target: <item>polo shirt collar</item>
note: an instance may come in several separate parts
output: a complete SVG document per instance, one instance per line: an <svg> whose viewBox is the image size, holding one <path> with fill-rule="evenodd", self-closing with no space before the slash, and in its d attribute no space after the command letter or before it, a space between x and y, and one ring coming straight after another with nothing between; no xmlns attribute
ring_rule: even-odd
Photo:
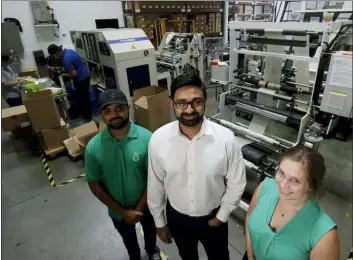
<svg viewBox="0 0 353 260"><path fill-rule="evenodd" d="M138 130L136 125L130 119L130 129L128 133L125 137L124 140L125 138L130 139L136 139L138 136ZM103 135L103 139L107 140L111 140L115 139L113 135L110 133L108 125L103 131L102 133Z"/></svg>
<svg viewBox="0 0 353 260"><path fill-rule="evenodd" d="M203 120L203 122L200 131L195 137L197 139L201 138L203 136L211 136L215 134L209 121L209 120L204 117ZM181 132L179 123L180 122L176 121L173 128L171 135L171 138L176 137L184 136L185 135Z"/></svg>

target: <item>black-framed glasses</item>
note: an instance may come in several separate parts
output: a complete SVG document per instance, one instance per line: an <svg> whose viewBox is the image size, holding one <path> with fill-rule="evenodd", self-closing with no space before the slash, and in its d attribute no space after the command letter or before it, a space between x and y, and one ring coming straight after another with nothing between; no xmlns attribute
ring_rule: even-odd
<svg viewBox="0 0 353 260"><path fill-rule="evenodd" d="M204 103L204 99L202 98L195 98L190 101L184 100L186 99L181 99L173 101L177 109L183 109L181 110L187 109L188 105L192 105L190 106L194 109L198 109L203 107Z"/></svg>

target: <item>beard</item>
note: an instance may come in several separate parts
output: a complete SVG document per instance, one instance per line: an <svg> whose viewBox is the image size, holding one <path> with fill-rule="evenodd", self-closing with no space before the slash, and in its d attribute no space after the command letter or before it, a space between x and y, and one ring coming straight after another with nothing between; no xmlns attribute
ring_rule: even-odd
<svg viewBox="0 0 353 260"><path fill-rule="evenodd" d="M181 117L176 116L177 119L180 123L181 124L187 127L192 127L198 125L203 119L203 113L202 115L195 111L191 113L183 113L179 116ZM188 119L184 118L186 116L193 116L193 118L192 119Z"/></svg>
<svg viewBox="0 0 353 260"><path fill-rule="evenodd" d="M129 120L129 116L125 119L124 119L121 117L116 117L110 120L109 119L109 124L106 125L111 129L116 130L118 130L123 128L128 124ZM118 122L114 122L115 120L119 120L120 118L120 121Z"/></svg>

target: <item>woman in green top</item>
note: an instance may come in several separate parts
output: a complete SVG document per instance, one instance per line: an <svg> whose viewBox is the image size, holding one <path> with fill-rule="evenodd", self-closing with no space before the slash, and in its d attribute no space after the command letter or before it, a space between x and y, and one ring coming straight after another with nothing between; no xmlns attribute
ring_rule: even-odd
<svg viewBox="0 0 353 260"><path fill-rule="evenodd" d="M286 150L281 160L275 179L267 178L259 185L254 194L250 204L246 219L246 231L247 253L248 259L269 260L339 260L339 244L336 225L320 206L313 198L323 179L325 171L325 166L323 157L317 152L309 148L301 146L297 146Z"/></svg>

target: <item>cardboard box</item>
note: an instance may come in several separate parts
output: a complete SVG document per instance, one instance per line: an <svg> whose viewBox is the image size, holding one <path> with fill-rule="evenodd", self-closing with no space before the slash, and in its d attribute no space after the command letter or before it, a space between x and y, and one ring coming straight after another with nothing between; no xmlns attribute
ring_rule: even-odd
<svg viewBox="0 0 353 260"><path fill-rule="evenodd" d="M37 131L49 129L61 126L60 121L61 120L57 106L55 101L50 90L45 90L37 92L26 93L24 97L24 104L33 127Z"/></svg>
<svg viewBox="0 0 353 260"><path fill-rule="evenodd" d="M151 86L143 88L133 91L133 99L135 107L135 115L137 124L148 129L152 132L156 130L160 127L170 122L170 103L168 91L167 89L155 86Z"/></svg>
<svg viewBox="0 0 353 260"><path fill-rule="evenodd" d="M69 155L71 155L73 157L79 156L81 153L80 147L78 143L73 139L75 138L70 138L65 140L64 141L64 145L68 151Z"/></svg>
<svg viewBox="0 0 353 260"><path fill-rule="evenodd" d="M82 142L75 136L74 135L73 139L75 143L79 146L80 153L82 154L83 159L85 159L85 155L86 145L88 145Z"/></svg>
<svg viewBox="0 0 353 260"><path fill-rule="evenodd" d="M61 119L61 125L62 126L54 128L41 131L41 136L44 142L44 143L46 150L52 150L64 145L63 144L64 140L68 139L69 137L65 122Z"/></svg>
<svg viewBox="0 0 353 260"><path fill-rule="evenodd" d="M73 132L79 141L87 145L91 138L92 138L98 133L98 129L96 123L93 121L90 122L85 124L80 125L80 126L73 129Z"/></svg>
<svg viewBox="0 0 353 260"><path fill-rule="evenodd" d="M93 137L98 133L98 129L96 123L93 121L90 122L82 125L73 129L71 133L74 135L72 138L79 147L83 158L85 158L85 154L86 146Z"/></svg>
<svg viewBox="0 0 353 260"><path fill-rule="evenodd" d="M101 122L100 120L99 128L99 132L103 131L106 127L107 126L103 120Z"/></svg>
<svg viewBox="0 0 353 260"><path fill-rule="evenodd" d="M13 107L2 109L2 113L1 118L2 128L4 132L11 131L12 131L19 128L30 125L28 114L26 109L24 105Z"/></svg>

